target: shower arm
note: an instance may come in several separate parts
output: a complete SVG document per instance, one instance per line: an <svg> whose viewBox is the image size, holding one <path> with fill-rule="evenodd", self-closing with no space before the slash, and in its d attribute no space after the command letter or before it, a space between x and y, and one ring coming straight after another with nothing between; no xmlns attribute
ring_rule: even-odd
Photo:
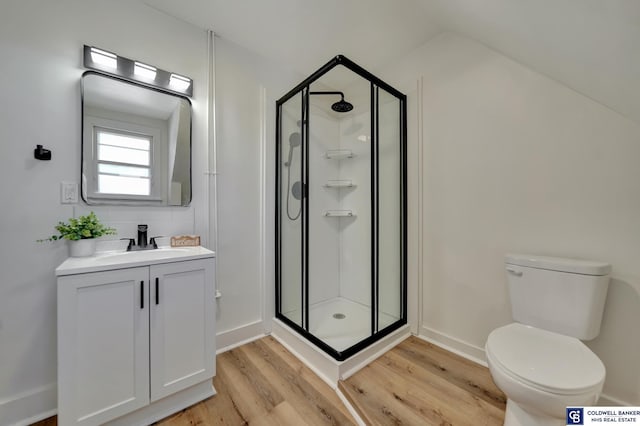
<svg viewBox="0 0 640 426"><path fill-rule="evenodd" d="M353 110L354 105L344 100L344 93L340 91L319 91L317 92L307 92L311 95L341 95L341 100L331 105L331 109L339 113L344 113Z"/></svg>
<svg viewBox="0 0 640 426"><path fill-rule="evenodd" d="M344 93L340 91L316 91L314 92L309 92L309 95L340 95L343 102L344 100Z"/></svg>

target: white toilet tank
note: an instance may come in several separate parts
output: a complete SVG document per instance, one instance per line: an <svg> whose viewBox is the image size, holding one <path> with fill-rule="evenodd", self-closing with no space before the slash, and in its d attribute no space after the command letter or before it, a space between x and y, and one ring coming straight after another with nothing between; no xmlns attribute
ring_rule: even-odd
<svg viewBox="0 0 640 426"><path fill-rule="evenodd" d="M509 254L504 257L508 279L513 319L520 323L589 341L599 334L609 281L610 265L602 262L517 254Z"/></svg>

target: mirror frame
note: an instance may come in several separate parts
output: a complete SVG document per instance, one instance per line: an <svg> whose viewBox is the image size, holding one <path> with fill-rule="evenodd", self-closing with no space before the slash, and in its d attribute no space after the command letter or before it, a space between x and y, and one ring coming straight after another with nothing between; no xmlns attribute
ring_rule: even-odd
<svg viewBox="0 0 640 426"><path fill-rule="evenodd" d="M189 207L193 199L193 110L191 100L186 96L182 95L153 86L102 72L92 70L88 70L83 73L80 80L81 96L81 166L80 170L81 196L82 200L88 205L109 205L132 206L175 207ZM189 150L189 190L188 199L176 205L170 205L165 202L161 203L153 201L122 198L118 198L118 194L99 201L88 196L88 184L86 181L85 167L88 165L84 161L91 162L91 160L85 158L85 119L85 76L94 75L134 86L140 88L149 90L184 100L188 103L189 111L189 142L188 146Z"/></svg>

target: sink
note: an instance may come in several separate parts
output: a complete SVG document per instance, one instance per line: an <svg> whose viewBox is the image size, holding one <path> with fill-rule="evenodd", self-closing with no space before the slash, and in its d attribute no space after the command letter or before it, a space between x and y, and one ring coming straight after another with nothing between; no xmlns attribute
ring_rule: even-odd
<svg viewBox="0 0 640 426"><path fill-rule="evenodd" d="M159 248L159 249L125 252L111 253L95 256L95 262L105 262L109 263L116 262L135 262L162 259L183 256L191 254L194 250L186 248Z"/></svg>

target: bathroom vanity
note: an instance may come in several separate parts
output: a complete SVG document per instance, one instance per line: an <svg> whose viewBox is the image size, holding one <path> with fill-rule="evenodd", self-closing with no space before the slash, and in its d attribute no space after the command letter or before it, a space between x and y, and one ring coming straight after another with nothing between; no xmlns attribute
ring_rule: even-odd
<svg viewBox="0 0 640 426"><path fill-rule="evenodd" d="M69 258L56 269L58 302L58 421L59 425L149 424L215 394L211 379L215 374L215 290L214 279L215 253L202 247L177 248L169 248L136 252L105 253L85 258Z"/></svg>

